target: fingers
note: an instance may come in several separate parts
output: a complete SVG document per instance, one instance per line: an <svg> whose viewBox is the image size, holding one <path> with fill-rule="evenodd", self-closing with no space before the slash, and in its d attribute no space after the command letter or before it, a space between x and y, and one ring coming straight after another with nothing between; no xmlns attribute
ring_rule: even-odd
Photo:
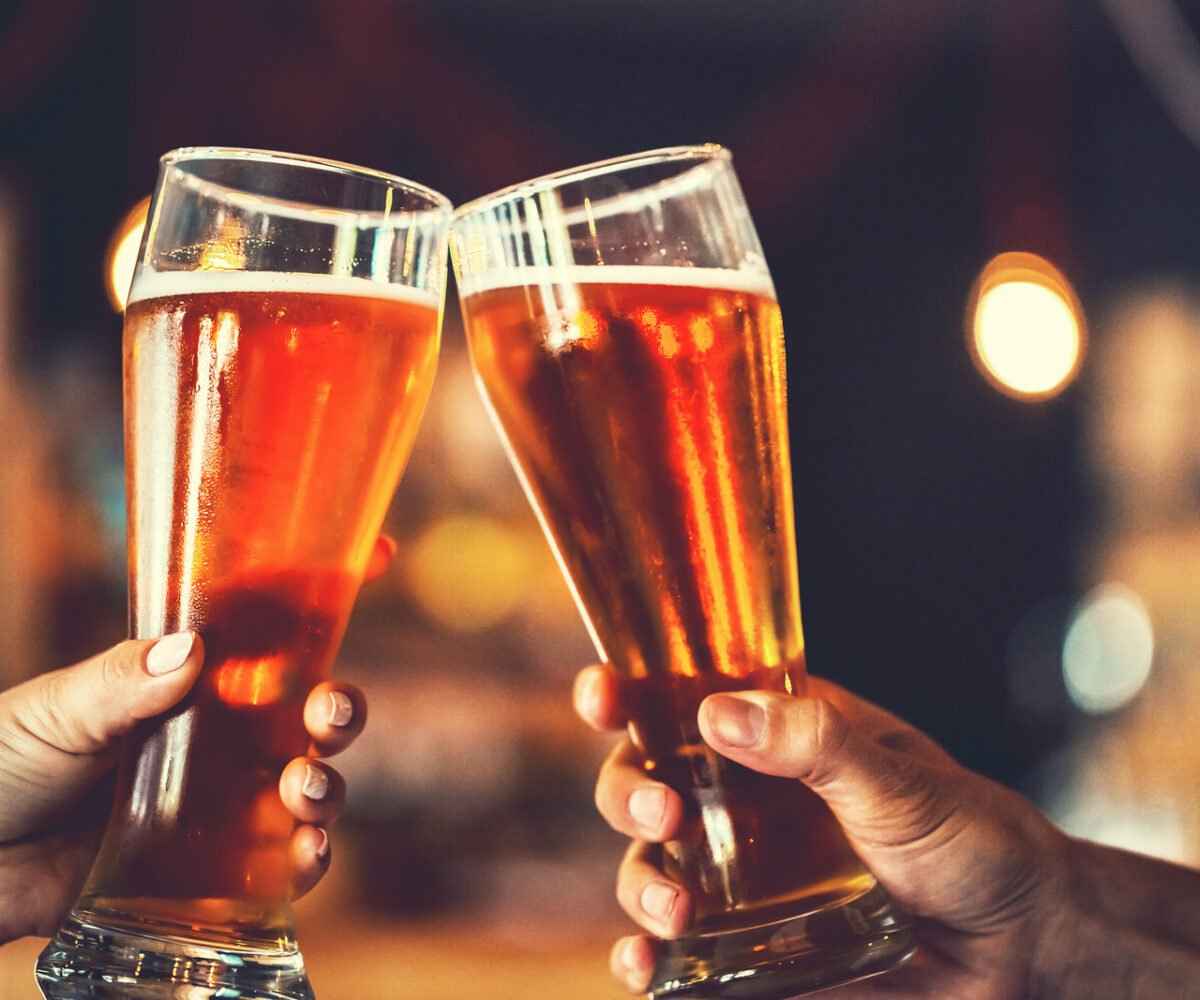
<svg viewBox="0 0 1200 1000"><path fill-rule="evenodd" d="M328 834L323 828L310 825L300 825L291 835L289 850L293 873L293 891L295 899L303 896L317 884L329 868L331 857L330 844Z"/></svg>
<svg viewBox="0 0 1200 1000"><path fill-rule="evenodd" d="M657 849L636 841L629 848L618 871L617 895L620 905L634 921L657 937L668 939L678 937L690 925L692 912L691 897L685 889L666 878L652 859Z"/></svg>
<svg viewBox="0 0 1200 1000"><path fill-rule="evenodd" d="M613 975L626 989L635 994L643 994L648 990L653 973L655 961L654 945L651 940L644 936L639 935L621 938L614 945L610 954L610 969Z"/></svg>
<svg viewBox="0 0 1200 1000"><path fill-rule="evenodd" d="M316 756L327 757L335 755L348 747L363 730L367 719L367 705L365 696L362 691L352 685L336 682L322 682L313 688L306 700L303 713L305 726L313 742L313 752Z"/></svg>
<svg viewBox="0 0 1200 1000"><path fill-rule="evenodd" d="M304 757L292 759L283 770L279 783L279 793L285 806L300 823L330 825L340 814L345 802L345 781L334 768L313 759Z"/></svg>
<svg viewBox="0 0 1200 1000"><path fill-rule="evenodd" d="M345 803L345 781L335 769L309 757L292 759L280 776L279 791L284 805L301 824L292 834L289 848L293 872L293 889L296 899L312 890L328 869L330 862L330 845L326 827L338 818ZM313 742L313 752L321 756L332 756L349 746L362 730L367 716L365 695L355 686L333 682L322 682L311 691L304 707L305 726Z"/></svg>
<svg viewBox="0 0 1200 1000"><path fill-rule="evenodd" d="M833 704L856 729L892 748L903 750L934 764L952 765L954 761L936 742L898 717L869 701L824 678L807 675L807 691L810 697L820 698ZM574 702L577 713L591 726L600 731L617 730L626 726L633 708L631 701L632 689L623 682L611 664L600 664L583 669L577 676L574 689Z"/></svg>
<svg viewBox="0 0 1200 1000"><path fill-rule="evenodd" d="M574 705L581 718L595 729L602 731L622 729L627 721L626 707L621 702L621 686L617 673L610 664L600 664L585 668L577 675L573 695Z"/></svg>
<svg viewBox="0 0 1200 1000"><path fill-rule="evenodd" d="M279 792L285 806L301 824L292 834L290 845L294 895L298 898L311 890L328 870L330 859L329 837L324 827L332 824L341 813L345 800L345 781L335 769L310 758L295 758L286 766L280 777ZM355 686L333 682L322 682L311 691L304 708L305 726L313 742L313 752L321 756L332 756L349 746L362 730L367 717L365 695Z"/></svg>
<svg viewBox="0 0 1200 1000"><path fill-rule="evenodd" d="M384 575L387 571L397 551L397 544L394 539L384 533L377 540L368 561L364 574L364 582L370 582Z"/></svg>
<svg viewBox="0 0 1200 1000"><path fill-rule="evenodd" d="M683 822L684 809L682 799L674 790L649 778L639 763L637 753L628 740L623 740L610 754L602 766L595 792L596 806L603 817L614 829L633 838L657 843L677 838Z"/></svg>
<svg viewBox="0 0 1200 1000"><path fill-rule="evenodd" d="M832 703L818 698L800 698L765 692L712 695L701 704L699 723L703 739L722 755L763 773L799 779L820 795L833 811L851 839L873 846L897 846L917 841L934 830L945 826L944 834L954 832L945 824L958 807L954 769L935 769L911 754L897 751L858 732Z"/></svg>
<svg viewBox="0 0 1200 1000"><path fill-rule="evenodd" d="M3 694L4 708L44 743L70 754L97 754L107 749L139 722L168 710L187 694L200 672L204 657L203 640L195 632L180 632L154 640L127 640L81 663L42 675Z"/></svg>

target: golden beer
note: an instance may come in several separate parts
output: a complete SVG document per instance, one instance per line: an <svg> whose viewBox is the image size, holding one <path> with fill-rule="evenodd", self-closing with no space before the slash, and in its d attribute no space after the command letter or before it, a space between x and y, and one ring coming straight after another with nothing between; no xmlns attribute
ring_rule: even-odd
<svg viewBox="0 0 1200 1000"><path fill-rule="evenodd" d="M694 923L680 939L660 943L649 992L656 999L774 1000L888 971L913 953L912 929L853 853L828 808L799 782L769 777L738 766L710 750L698 734L697 707L710 693L754 688L801 694L805 678L787 426L784 344L780 312L764 255L727 149L706 145L655 150L585 165L519 183L456 210L451 242L473 363L496 424L576 598L599 654L620 671L632 738L647 770L679 792L688 815L678 842L665 845L664 866L695 901Z"/></svg>
<svg viewBox="0 0 1200 1000"><path fill-rule="evenodd" d="M463 303L473 358L486 394L599 647L630 681L633 733L649 773L678 790L692 815L686 839L672 846L667 863L696 900L696 930L701 933L760 921L860 894L874 882L855 857L823 802L795 782L750 772L707 749L696 728L697 707L708 694L751 687L799 692L804 686L804 658L797 585L781 316L770 285L719 269L619 268L629 280L614 280L605 267L577 267L555 275L556 290L548 296L537 283L465 293Z"/></svg>
<svg viewBox="0 0 1200 1000"><path fill-rule="evenodd" d="M101 853L78 906L85 914L110 923L132 913L242 942L273 942L291 926L286 906L291 891L288 843L294 824L276 789L283 764L309 747L301 712L309 690L328 675L383 517L411 447L433 379L438 347L439 301L412 289L320 275L210 274L155 277L139 284L125 321L125 379L132 633L142 638L194 628L206 641L205 670L190 695L168 718L145 724L126 744L114 810ZM174 758L180 766L163 769L164 758Z"/></svg>

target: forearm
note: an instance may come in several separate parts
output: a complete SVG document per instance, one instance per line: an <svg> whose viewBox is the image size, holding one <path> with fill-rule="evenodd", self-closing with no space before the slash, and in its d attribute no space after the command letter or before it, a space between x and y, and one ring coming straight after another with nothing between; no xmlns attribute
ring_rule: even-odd
<svg viewBox="0 0 1200 1000"><path fill-rule="evenodd" d="M1107 1000L1200 1000L1200 873L1175 865L1083 841L1073 841L1066 857L1066 869L1052 915L1046 920L1035 967L1032 995L1048 1000L1089 1000L1103 996Z"/></svg>

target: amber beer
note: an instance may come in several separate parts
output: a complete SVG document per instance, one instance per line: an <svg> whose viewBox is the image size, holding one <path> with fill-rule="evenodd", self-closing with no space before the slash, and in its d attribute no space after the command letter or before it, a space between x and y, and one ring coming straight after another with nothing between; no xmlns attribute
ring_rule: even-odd
<svg viewBox="0 0 1200 1000"><path fill-rule="evenodd" d="M124 355L133 635L147 638L182 629L198 629L207 645L204 671L191 695L168 719L149 722L126 746L113 818L78 909L106 926L130 918L184 927L206 939L271 943L289 932L289 839L294 826L276 791L282 766L308 748L301 707L312 685L327 677L381 521L409 453L434 375L441 303L431 295L396 285L323 275L188 272L145 276L136 284L125 322Z"/></svg>
<svg viewBox="0 0 1200 1000"><path fill-rule="evenodd" d="M860 895L874 885L821 800L794 782L754 773L711 752L696 727L697 706L709 693L753 687L800 693L805 682L787 433L784 344L780 310L768 277L714 268L574 266L508 274L528 279L519 286L461 288L470 348L487 399L600 651L628 677L634 703L633 730L648 772L680 791L693 817L684 840L668 850L668 864L695 896L697 934L750 926Z"/></svg>

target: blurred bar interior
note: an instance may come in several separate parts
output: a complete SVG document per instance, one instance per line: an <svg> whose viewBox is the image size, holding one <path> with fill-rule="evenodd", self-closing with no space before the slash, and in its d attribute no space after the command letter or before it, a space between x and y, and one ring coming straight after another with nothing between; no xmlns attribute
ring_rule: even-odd
<svg viewBox="0 0 1200 1000"><path fill-rule="evenodd" d="M830 0L509 2L174 3L14 0L0 12L0 687L84 656L125 634L120 401L120 305L159 153L178 145L245 145L326 155L405 174L462 200L540 172L644 148L711 139L730 145L773 270L787 329L802 589L811 666L909 717L968 764L1029 793L1069 831L1193 864L1200 863L1200 745L1192 736L1200 699L1200 253L1200 4L1171 0L849 3ZM391 574L363 592L342 653L340 674L368 688L373 722L343 763L352 790L331 879L299 907L301 938L321 998L459 998L463 983L487 976L493 997L617 996L603 956L624 925L610 894L620 843L591 807L591 782L606 745L569 713L570 679L593 652L474 390L452 293L435 395L388 524L401 546ZM0 949L0 998L32 998L32 941Z"/></svg>

